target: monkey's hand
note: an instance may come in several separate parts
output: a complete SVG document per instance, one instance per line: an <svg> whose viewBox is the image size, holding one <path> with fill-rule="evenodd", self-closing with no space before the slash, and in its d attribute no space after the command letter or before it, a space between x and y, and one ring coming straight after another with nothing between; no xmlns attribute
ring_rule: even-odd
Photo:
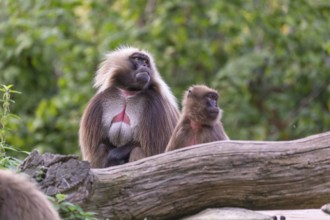
<svg viewBox="0 0 330 220"><path fill-rule="evenodd" d="M138 146L140 146L136 143L129 143L120 147L116 147L111 149L108 154L108 158L106 166L111 166L120 165L128 162L129 160L131 151Z"/></svg>

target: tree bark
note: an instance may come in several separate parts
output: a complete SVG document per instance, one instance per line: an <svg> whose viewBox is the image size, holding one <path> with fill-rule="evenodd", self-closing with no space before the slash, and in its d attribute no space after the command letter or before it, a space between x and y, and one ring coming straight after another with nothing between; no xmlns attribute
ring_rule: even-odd
<svg viewBox="0 0 330 220"><path fill-rule="evenodd" d="M96 212L100 218L119 219L175 219L196 213L206 208L221 207L240 207L255 210L290 209L304 209L319 208L330 201L330 132L328 132L297 140L272 142L266 141L222 141L193 146L147 158L123 165L102 169L91 169L88 176L82 180L81 186L68 190L71 200L78 203L87 210Z"/></svg>

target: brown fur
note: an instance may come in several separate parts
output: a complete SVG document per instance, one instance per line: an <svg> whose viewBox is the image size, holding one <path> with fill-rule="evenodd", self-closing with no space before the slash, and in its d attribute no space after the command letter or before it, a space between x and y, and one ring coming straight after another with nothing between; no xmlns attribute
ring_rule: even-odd
<svg viewBox="0 0 330 220"><path fill-rule="evenodd" d="M59 220L60 218L58 214L55 210L52 205L47 198L43 193L39 191L35 184L29 181L28 179L21 175L15 174L9 171L0 170L0 220Z"/></svg>
<svg viewBox="0 0 330 220"><path fill-rule="evenodd" d="M95 85L98 89L97 93L90 101L84 112L81 122L79 137L80 145L84 161L88 160L93 168L101 168L136 160L164 152L166 146L177 122L179 115L176 101L169 88L159 75L154 62L152 56L145 51L142 51L135 48L127 47L129 48L122 48L109 54L98 70L95 77ZM135 64L131 59L136 54L145 57L150 61L149 66L147 69L150 73L150 80L146 86L139 86L135 79L137 70ZM131 124L119 123L114 123L114 118L124 109L128 116ZM129 152L129 160L123 159ZM137 85L132 95L132 87Z"/></svg>
<svg viewBox="0 0 330 220"><path fill-rule="evenodd" d="M188 91L185 92L182 104L183 106L182 113L179 121L174 131L165 152L181 148L186 147L197 144L205 143L222 140L227 140L229 139L224 129L220 120L222 115L221 109L218 106L217 101L218 97L218 93L214 90L203 85L191 86ZM213 107L207 106L210 104L210 100L209 96L216 97L213 100ZM211 110L217 112L212 114L209 112L211 107Z"/></svg>

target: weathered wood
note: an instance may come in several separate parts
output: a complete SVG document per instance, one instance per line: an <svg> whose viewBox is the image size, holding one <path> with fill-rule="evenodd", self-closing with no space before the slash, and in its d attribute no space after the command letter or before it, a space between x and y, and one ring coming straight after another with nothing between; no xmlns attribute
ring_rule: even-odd
<svg viewBox="0 0 330 220"><path fill-rule="evenodd" d="M58 155L47 153L40 155L37 151L33 151L22 163L19 168L27 174L32 177L38 182L40 189L48 195L52 196L59 193L63 193L70 194L71 192L76 196L79 187L86 187L89 185L85 181L86 179L89 180L91 176L90 171L90 166L88 162L84 161L79 161L78 156L74 155ZM88 189L83 189L83 191L88 191Z"/></svg>
<svg viewBox="0 0 330 220"><path fill-rule="evenodd" d="M219 207L239 207L257 210L272 209L295 209L318 208L330 201L330 132L325 133L294 141L271 142L251 141L231 141L215 142L182 149L166 153L123 165L104 169L91 169L90 177L81 184L90 184L90 188L84 186L85 192L80 192L75 198L85 209L98 213L99 217L113 219L142 219L146 217L150 219L174 219L196 213L206 208Z"/></svg>

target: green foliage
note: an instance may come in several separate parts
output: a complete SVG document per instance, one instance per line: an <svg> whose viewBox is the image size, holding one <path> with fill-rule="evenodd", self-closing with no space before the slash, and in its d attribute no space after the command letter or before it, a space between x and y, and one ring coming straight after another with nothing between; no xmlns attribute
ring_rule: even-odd
<svg viewBox="0 0 330 220"><path fill-rule="evenodd" d="M244 4L237 8L237 14L241 15L242 19L240 26L243 31L236 37L240 45L236 50L235 54L231 58L217 74L217 81L212 84L221 90L223 96L222 103L227 112L225 122L235 125L228 131L233 133L232 128L241 127L242 132L238 138L244 137L250 139L293 139L328 130L329 124L330 97L329 92L330 77L329 72L330 65L329 58L329 52L324 45L328 44L330 31L327 24L330 20L330 4L325 1L269 1L270 5L263 3ZM230 48L230 43L225 45Z"/></svg>
<svg viewBox="0 0 330 220"><path fill-rule="evenodd" d="M16 170L17 167L22 161L14 157L10 156L1 156L0 159L0 169L5 169ZM16 150L13 148L8 149L7 147L7 150Z"/></svg>
<svg viewBox="0 0 330 220"><path fill-rule="evenodd" d="M6 138L12 131L9 126L14 123L12 119L18 120L20 118L16 115L10 113L10 108L12 103L16 103L11 98L11 94L19 94L21 93L12 89L13 85L1 85L0 89L0 93L2 93L2 99L0 99L0 103L3 103L0 106L0 169L7 169L16 170L19 165L22 161L12 156L7 155L8 151L14 152L19 154L24 153L26 157L29 153L29 152L19 150L11 146L6 143ZM93 216L96 214L89 212L85 212L77 205L65 201L65 195L61 194L57 194L55 198L49 197L60 213L63 219L68 220L75 219L94 220L98 220ZM38 178L43 179L45 174L45 168L41 167L39 173L35 177L38 182Z"/></svg>
<svg viewBox="0 0 330 220"><path fill-rule="evenodd" d="M3 93L2 98L1 100L0 98L0 103L2 103L2 105L0 109L0 147L1 145L0 151L2 155L5 154L4 147L6 144L6 135L7 137L9 131L8 126L10 118L17 118L15 115L11 114L10 113L10 104L15 102L11 99L11 93L18 93L17 91L11 90L12 85L7 86L5 85L1 85L0 92Z"/></svg>
<svg viewBox="0 0 330 220"><path fill-rule="evenodd" d="M55 207L58 211L60 214L62 219L65 220L97 220L96 216L95 218L95 213L91 212L87 212L83 211L81 207L79 206L66 201L65 200L66 196L62 194L57 194L55 198L51 197L49 197L49 198L55 206Z"/></svg>
<svg viewBox="0 0 330 220"><path fill-rule="evenodd" d="M0 93L2 93L2 99L0 99L0 103L3 105L0 105L0 168L4 168L15 169L21 161L15 157L7 156L6 152L10 151L19 153L22 152L18 150L11 146L6 143L6 140L11 131L10 126L13 119L15 119L16 120L20 118L16 115L10 113L10 105L15 102L11 98L11 94L15 93L18 94L20 93L16 91L11 89L13 85L1 85L0 88Z"/></svg>
<svg viewBox="0 0 330 220"><path fill-rule="evenodd" d="M21 123L12 126L18 133L7 135L7 142L24 150L35 148L44 151L63 153L78 153L78 130L81 113L94 92L92 88L93 75L104 53L121 45L131 45L147 49L154 55L160 72L180 101L183 92L189 85L201 83L215 87L221 94L220 103L224 113L224 125L231 139L241 139L276 140L297 138L328 130L330 126L330 77L329 73L330 65L330 2L325 0L306 0L298 1L278 0L256 1L181 1L177 0L167 1L142 0L138 1L119 0L99 1L69 0L19 0L15 1L1 0L0 5L0 84L12 84L23 93L15 99L17 103L12 110L21 116Z"/></svg>
<svg viewBox="0 0 330 220"><path fill-rule="evenodd" d="M95 67L89 61L84 68L80 60L86 61L92 59L97 59L93 50L94 45L81 38L79 33L82 26L76 25L79 21L74 9L80 5L81 1L1 1L1 30L4 30L0 39L1 60L0 65L3 73L0 77L0 81L11 82L24 93L18 99L14 110L22 117L22 123L16 127L22 132L8 140L14 145L26 149L36 148L49 151L67 153L77 149L77 129L79 122L80 111L81 105L91 91L90 84L92 73Z"/></svg>

